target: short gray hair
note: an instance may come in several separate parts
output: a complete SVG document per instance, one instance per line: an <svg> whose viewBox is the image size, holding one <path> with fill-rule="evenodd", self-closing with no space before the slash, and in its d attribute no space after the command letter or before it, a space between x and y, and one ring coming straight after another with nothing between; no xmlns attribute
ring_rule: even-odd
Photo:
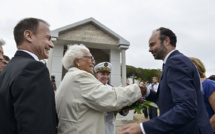
<svg viewBox="0 0 215 134"><path fill-rule="evenodd" d="M80 45L76 44L74 45L68 45L68 48L62 60L62 65L63 63L64 68L68 70L70 68L75 66L74 61L75 58L82 58L84 55L83 49L84 50L88 52L90 52L89 50L85 45L81 44Z"/></svg>
<svg viewBox="0 0 215 134"><path fill-rule="evenodd" d="M6 42L2 39L0 39L0 45L4 45L5 43Z"/></svg>

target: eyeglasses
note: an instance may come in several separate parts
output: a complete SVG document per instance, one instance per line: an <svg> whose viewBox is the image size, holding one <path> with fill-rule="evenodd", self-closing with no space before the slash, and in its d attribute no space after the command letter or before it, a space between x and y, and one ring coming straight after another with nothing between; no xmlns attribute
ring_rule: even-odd
<svg viewBox="0 0 215 134"><path fill-rule="evenodd" d="M92 62L95 62L95 60L93 56L83 56L83 57L91 59Z"/></svg>

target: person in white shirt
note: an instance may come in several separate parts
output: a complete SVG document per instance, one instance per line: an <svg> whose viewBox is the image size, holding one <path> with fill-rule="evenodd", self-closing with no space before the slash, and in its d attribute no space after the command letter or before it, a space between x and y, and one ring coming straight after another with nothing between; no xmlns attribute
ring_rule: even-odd
<svg viewBox="0 0 215 134"><path fill-rule="evenodd" d="M152 79L153 83L150 85L149 89L155 92L157 92L159 84L158 82L158 78L154 76ZM156 118L158 116L157 112L157 108L151 107L149 107L149 115L150 119Z"/></svg>

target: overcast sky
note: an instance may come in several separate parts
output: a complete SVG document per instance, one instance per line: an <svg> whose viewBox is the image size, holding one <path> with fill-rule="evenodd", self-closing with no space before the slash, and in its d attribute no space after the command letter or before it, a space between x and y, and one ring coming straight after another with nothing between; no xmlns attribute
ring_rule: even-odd
<svg viewBox="0 0 215 134"><path fill-rule="evenodd" d="M0 37L6 41L6 45L4 47L4 53L12 58L16 50L15 42L13 36L13 29L19 20L28 17L34 17L44 19L51 25L50 29L52 30L92 17L104 25L130 42L130 47L126 52L126 64L136 67L151 69L161 69L162 61L158 60L154 60L153 56L148 51L148 41L153 30L162 26L169 28L175 33L178 39L177 46L176 48L181 52L190 57L198 57L205 65L207 70L206 74L208 78L211 74L215 74L215 58L214 54L215 48L215 0L33 0L0 0L1 7L0 10Z"/></svg>

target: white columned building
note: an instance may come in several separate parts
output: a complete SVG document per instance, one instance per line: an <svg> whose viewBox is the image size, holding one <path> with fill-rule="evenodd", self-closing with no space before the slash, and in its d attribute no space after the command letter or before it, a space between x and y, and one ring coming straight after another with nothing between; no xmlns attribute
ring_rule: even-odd
<svg viewBox="0 0 215 134"><path fill-rule="evenodd" d="M68 71L63 68L61 61L66 50L68 45L77 44L83 44L90 49L90 51L95 58L96 64L100 62L107 61L111 63L113 67L110 78L110 84L114 86L126 85L126 51L129 47L130 43L126 40L93 18L89 18L84 20L50 31L52 36L54 36L52 40L55 46L49 53L49 58L47 64L50 74L55 76L56 82L57 87L58 87L65 74Z"/></svg>

